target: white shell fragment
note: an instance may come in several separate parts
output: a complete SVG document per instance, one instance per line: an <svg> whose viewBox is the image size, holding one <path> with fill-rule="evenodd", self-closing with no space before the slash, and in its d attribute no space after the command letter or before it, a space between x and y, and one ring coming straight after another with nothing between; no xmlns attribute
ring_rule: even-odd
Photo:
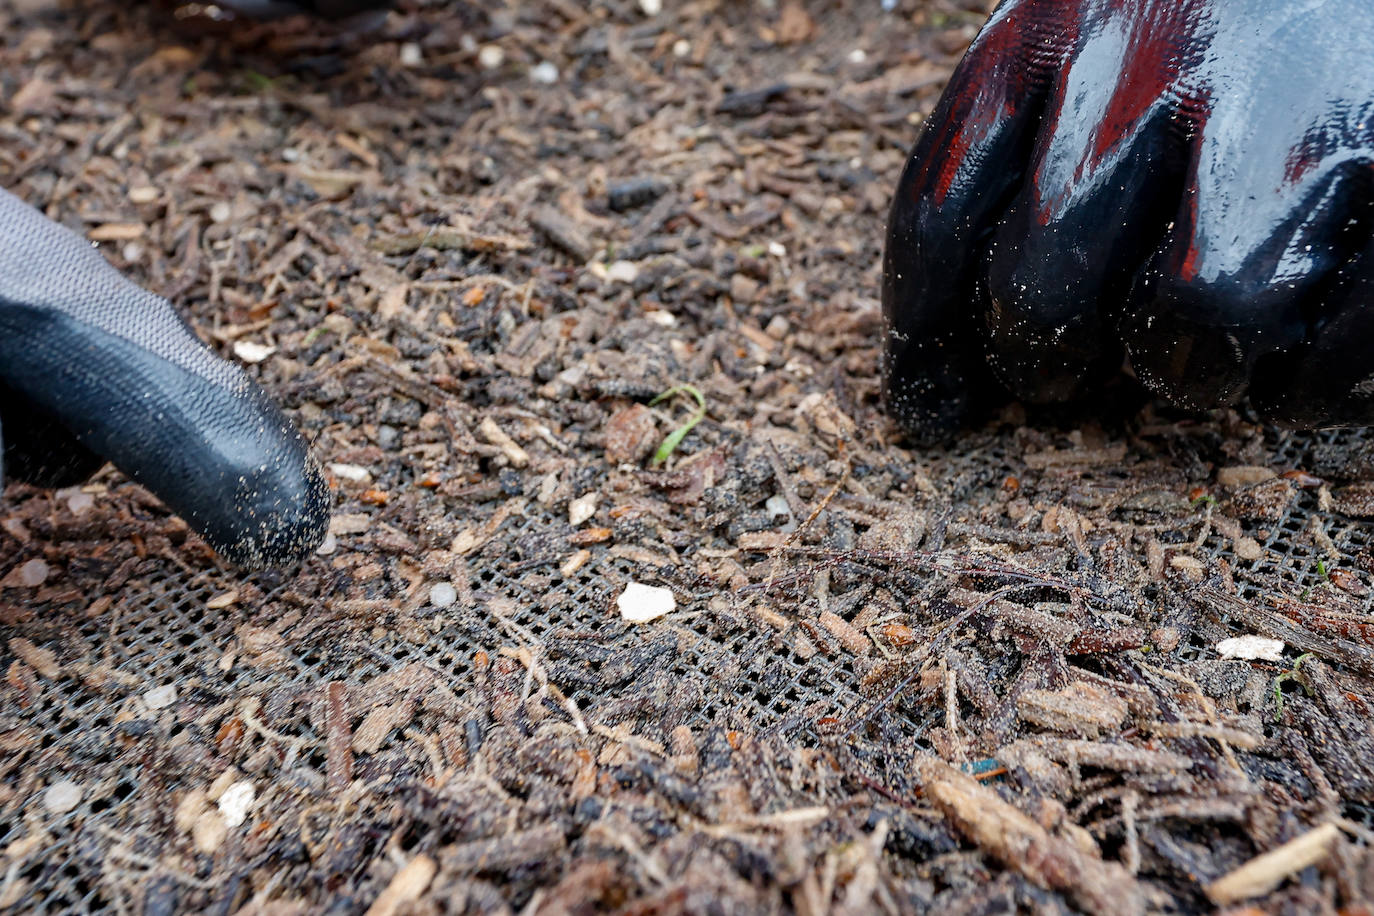
<svg viewBox="0 0 1374 916"><path fill-rule="evenodd" d="M227 825L235 828L244 822L256 799L256 793L254 785L245 779L231 784L218 799L218 807Z"/></svg>
<svg viewBox="0 0 1374 916"><path fill-rule="evenodd" d="M441 582L432 586L429 592L429 599L432 606L441 609L449 607L454 604L457 599L457 591L451 583Z"/></svg>
<svg viewBox="0 0 1374 916"><path fill-rule="evenodd" d="M596 509L597 495L594 491L569 502L569 524L575 528L594 516Z"/></svg>
<svg viewBox="0 0 1374 916"><path fill-rule="evenodd" d="M331 463L328 468L335 476L355 482L366 482L371 480L371 475L368 469L359 465L344 463Z"/></svg>
<svg viewBox="0 0 1374 916"><path fill-rule="evenodd" d="M143 696L144 701L151 710L158 710L170 706L177 701L177 691L174 684L166 684L148 690Z"/></svg>
<svg viewBox="0 0 1374 916"><path fill-rule="evenodd" d="M276 352L276 348L243 340L234 342L233 349L234 354L245 363L253 364L260 363Z"/></svg>
<svg viewBox="0 0 1374 916"><path fill-rule="evenodd" d="M73 780L65 779L54 783L45 790L42 799L45 810L52 815L61 815L73 810L80 802L83 794L81 786Z"/></svg>
<svg viewBox="0 0 1374 916"><path fill-rule="evenodd" d="M623 619L632 623L641 623L653 621L675 611L675 597L669 588L650 586L635 582L628 582L621 596L617 600L617 605Z"/></svg>
<svg viewBox="0 0 1374 916"><path fill-rule="evenodd" d="M559 79L559 71L556 65L548 61L543 61L531 69L530 76L535 82L547 85L557 83Z"/></svg>
<svg viewBox="0 0 1374 916"><path fill-rule="evenodd" d="M1216 645L1216 649L1223 659L1281 661L1285 645L1282 641L1256 635L1249 635L1224 639Z"/></svg>

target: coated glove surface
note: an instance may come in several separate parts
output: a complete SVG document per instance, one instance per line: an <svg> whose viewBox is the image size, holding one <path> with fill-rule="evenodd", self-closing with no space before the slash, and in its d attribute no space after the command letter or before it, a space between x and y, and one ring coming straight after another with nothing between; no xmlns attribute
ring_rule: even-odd
<svg viewBox="0 0 1374 916"><path fill-rule="evenodd" d="M0 431L4 444L4 472L43 485L74 484L107 460L157 495L229 561L247 567L286 564L304 557L323 539L328 521L329 494L325 481L303 438L248 376L201 343L165 300L141 289L113 269L91 245L6 192L0 190Z"/></svg>
<svg viewBox="0 0 1374 916"><path fill-rule="evenodd" d="M889 409L918 441L936 440L955 430L1006 389L1028 401L1041 403L1079 398L1128 364L1149 389L1183 408L1226 406L1246 396L1266 420L1298 427L1374 424L1374 20L1367 0L1004 0L972 45L924 127L903 173L890 217L884 263L884 310L888 325L883 384Z"/></svg>

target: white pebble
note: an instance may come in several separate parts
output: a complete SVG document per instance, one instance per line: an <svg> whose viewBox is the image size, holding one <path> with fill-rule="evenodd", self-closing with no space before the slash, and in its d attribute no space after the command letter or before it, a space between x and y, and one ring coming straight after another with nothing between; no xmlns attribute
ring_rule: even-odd
<svg viewBox="0 0 1374 916"><path fill-rule="evenodd" d="M685 39L678 39L672 47L672 52L676 57L681 58L689 56L692 50L691 43Z"/></svg>
<svg viewBox="0 0 1374 916"><path fill-rule="evenodd" d="M1256 635L1247 635L1222 640L1216 645L1216 649L1223 659L1229 659L1281 661L1285 645L1282 641Z"/></svg>
<svg viewBox="0 0 1374 916"><path fill-rule="evenodd" d="M93 508L94 504L94 497L90 494L78 490L70 495L67 500L68 509L75 515L81 515Z"/></svg>
<svg viewBox="0 0 1374 916"><path fill-rule="evenodd" d="M371 480L371 475L368 469L358 465L343 463L330 463L329 470L337 476L353 482L365 482Z"/></svg>
<svg viewBox="0 0 1374 916"><path fill-rule="evenodd" d="M337 538L333 532L328 532L316 551L316 555L326 556L334 553L337 549Z"/></svg>
<svg viewBox="0 0 1374 916"><path fill-rule="evenodd" d="M530 77L536 82L548 85L558 82L559 76L559 71L556 65L548 61L543 61L530 70Z"/></svg>
<svg viewBox="0 0 1374 916"><path fill-rule="evenodd" d="M594 516L596 509L597 493L590 493L569 502L569 523L575 528Z"/></svg>
<svg viewBox="0 0 1374 916"><path fill-rule="evenodd" d="M83 791L79 784L69 779L65 779L54 783L47 788L43 795L43 805L48 814L59 815L67 813L77 807L81 800Z"/></svg>
<svg viewBox="0 0 1374 916"><path fill-rule="evenodd" d="M504 52L500 46L487 44L481 47L478 53L478 59L479 65L485 69L491 70L501 67L504 62L505 57Z"/></svg>
<svg viewBox="0 0 1374 916"><path fill-rule="evenodd" d="M409 67L419 67L423 61L423 55L420 47L417 43L409 42L401 45L399 52L399 59L402 66Z"/></svg>
<svg viewBox="0 0 1374 916"><path fill-rule="evenodd" d="M149 690L143 695L144 702L150 709L155 710L166 708L176 702L178 694L174 684L165 684Z"/></svg>
<svg viewBox="0 0 1374 916"><path fill-rule="evenodd" d="M781 242L773 241L768 243L767 249L769 254L775 257L785 257L787 253L786 247Z"/></svg>
<svg viewBox="0 0 1374 916"><path fill-rule="evenodd" d="M429 593L429 600L434 607L442 609L452 606L457 599L457 591L453 585L443 582L432 586Z"/></svg>
<svg viewBox="0 0 1374 916"><path fill-rule="evenodd" d="M141 242L131 241L125 244L121 250L121 255L124 260L130 262L139 260L144 254L144 247Z"/></svg>
<svg viewBox="0 0 1374 916"><path fill-rule="evenodd" d="M216 223L223 223L228 221L232 216L232 206L226 201L219 201L212 205L209 212L211 220Z"/></svg>
<svg viewBox="0 0 1374 916"><path fill-rule="evenodd" d="M234 354L245 363L253 364L260 363L277 351L275 347L259 344L244 340L234 342L233 349Z"/></svg>
<svg viewBox="0 0 1374 916"><path fill-rule="evenodd" d="M639 267L633 262L625 260L617 260L611 264L607 270L607 278L616 282L631 283L638 277Z"/></svg>
<svg viewBox="0 0 1374 916"><path fill-rule="evenodd" d="M669 588L650 586L635 582L628 582L621 596L617 600L617 605L623 619L632 623L640 623L652 621L671 613L675 608L675 597Z"/></svg>
<svg viewBox="0 0 1374 916"><path fill-rule="evenodd" d="M785 497L779 494L775 494L767 499L765 503L765 510L772 519L782 515L786 520L779 530L784 533L790 533L798 528L798 524Z"/></svg>
<svg viewBox="0 0 1374 916"><path fill-rule="evenodd" d="M662 0L639 0L639 4L641 9L645 15L651 17L656 16L662 12Z"/></svg>
<svg viewBox="0 0 1374 916"><path fill-rule="evenodd" d="M243 823L254 804L256 797L255 785L245 779L231 784L218 799L218 807L228 827L236 827Z"/></svg>
<svg viewBox="0 0 1374 916"><path fill-rule="evenodd" d="M41 559L32 559L23 564L19 569L19 580L21 585L27 587L39 587L48 579L50 569L47 563Z"/></svg>
<svg viewBox="0 0 1374 916"><path fill-rule="evenodd" d="M861 48L855 48L848 56L849 62L853 64L863 64L867 59L867 53Z"/></svg>

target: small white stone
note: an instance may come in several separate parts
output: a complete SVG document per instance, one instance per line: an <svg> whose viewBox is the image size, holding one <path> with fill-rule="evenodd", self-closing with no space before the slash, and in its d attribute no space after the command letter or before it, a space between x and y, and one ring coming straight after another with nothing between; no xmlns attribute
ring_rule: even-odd
<svg viewBox="0 0 1374 916"><path fill-rule="evenodd" d="M253 364L260 363L276 352L276 348L244 340L234 342L233 352L239 359L246 363Z"/></svg>
<svg viewBox="0 0 1374 916"><path fill-rule="evenodd" d="M772 519L782 515L786 520L779 530L784 533L790 533L798 528L798 521L793 515L786 498L779 494L775 494L767 499L765 503L765 510Z"/></svg>
<svg viewBox="0 0 1374 916"><path fill-rule="evenodd" d="M65 779L54 783L45 790L42 801L44 808L49 814L56 815L65 814L78 806L84 792L79 784L69 779Z"/></svg>
<svg viewBox="0 0 1374 916"><path fill-rule="evenodd" d="M37 587L42 585L48 578L50 571L48 564L43 559L32 559L23 564L19 569L19 581L22 586L29 587Z"/></svg>
<svg viewBox="0 0 1374 916"><path fill-rule="evenodd" d="M656 620L675 610L675 597L669 588L650 586L635 582L628 582L621 596L617 600L617 605L623 619L632 623L641 623Z"/></svg>
<svg viewBox="0 0 1374 916"><path fill-rule="evenodd" d="M68 509L75 515L81 515L93 508L94 504L94 497L90 494L78 490L68 496L67 501Z"/></svg>
<svg viewBox="0 0 1374 916"><path fill-rule="evenodd" d="M256 793L254 785L245 779L231 784L219 798L217 803L221 814L229 827L236 827L243 823L254 804L256 799Z"/></svg>
<svg viewBox="0 0 1374 916"><path fill-rule="evenodd" d="M228 221L232 216L232 207L230 203L226 201L219 201L212 205L209 212L211 220L216 223L223 223Z"/></svg>
<svg viewBox="0 0 1374 916"><path fill-rule="evenodd" d="M863 64L867 59L867 53L861 48L853 49L848 56L849 62L853 64Z"/></svg>
<svg viewBox="0 0 1374 916"><path fill-rule="evenodd" d="M550 85L558 82L559 76L559 71L556 65L548 61L543 61L530 70L530 77L536 82L543 84Z"/></svg>
<svg viewBox="0 0 1374 916"><path fill-rule="evenodd" d="M639 269L634 262L623 260L617 260L610 265L607 270L607 278L614 281L624 283L631 283L638 277Z"/></svg>
<svg viewBox="0 0 1374 916"><path fill-rule="evenodd" d="M124 261L131 262L139 260L143 255L145 249L141 242L131 241L125 244L120 251Z"/></svg>
<svg viewBox="0 0 1374 916"><path fill-rule="evenodd" d="M666 328L676 327L677 323L677 318L670 312L659 309L652 309L644 312L644 317L653 323Z"/></svg>
<svg viewBox="0 0 1374 916"><path fill-rule="evenodd" d="M593 492L584 495L576 499L571 500L569 504L569 523L575 528L594 516L596 510L597 494Z"/></svg>
<svg viewBox="0 0 1374 916"><path fill-rule="evenodd" d="M282 160L289 163L294 163L302 160L303 156L302 152L298 149L293 147L285 147L281 149L279 154Z"/></svg>
<svg viewBox="0 0 1374 916"><path fill-rule="evenodd" d="M147 706L154 711L165 708L176 702L178 694L175 684L166 684L151 689L144 693L143 698Z"/></svg>
<svg viewBox="0 0 1374 916"><path fill-rule="evenodd" d="M408 42L401 45L399 52L399 59L402 66L409 67L417 67L421 65L423 61L423 56L421 47L416 43L412 42Z"/></svg>
<svg viewBox="0 0 1374 916"><path fill-rule="evenodd" d="M678 39L672 47L672 52L676 57L681 58L687 57L691 54L692 48L691 43L685 39Z"/></svg>
<svg viewBox="0 0 1374 916"><path fill-rule="evenodd" d="M1217 643L1216 649L1223 659L1258 660L1281 661L1285 645L1282 641L1256 635L1227 638Z"/></svg>
<svg viewBox="0 0 1374 916"><path fill-rule="evenodd" d="M505 56L503 49L496 45L487 44L481 47L478 53L478 59L479 65L485 69L492 70L501 67L504 62Z"/></svg>
<svg viewBox="0 0 1374 916"><path fill-rule="evenodd" d="M787 253L786 247L781 242L773 241L768 243L767 249L769 254L775 257L785 257Z"/></svg>
<svg viewBox="0 0 1374 916"><path fill-rule="evenodd" d="M343 463L331 463L328 468L337 476L353 482L366 482L371 480L371 475L368 469L358 465Z"/></svg>
<svg viewBox="0 0 1374 916"><path fill-rule="evenodd" d="M326 556L334 553L337 549L337 538L333 532L328 532L325 537L315 552L317 555Z"/></svg>
<svg viewBox="0 0 1374 916"><path fill-rule="evenodd" d="M662 11L663 5L661 0L639 0L639 4L641 9L646 16L653 17L659 15Z"/></svg>
<svg viewBox="0 0 1374 916"><path fill-rule="evenodd" d="M457 592L454 586L446 582L441 582L432 586L429 593L430 604L441 609L449 607L454 604L457 599Z"/></svg>

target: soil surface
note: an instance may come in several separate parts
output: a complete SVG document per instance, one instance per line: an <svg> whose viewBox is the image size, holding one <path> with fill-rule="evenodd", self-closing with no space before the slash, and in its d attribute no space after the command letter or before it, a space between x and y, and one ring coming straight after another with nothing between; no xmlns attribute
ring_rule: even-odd
<svg viewBox="0 0 1374 916"><path fill-rule="evenodd" d="M55 492L10 485L0 519L0 903L14 911L158 913L913 913L1368 912L1374 904L1371 553L1371 448L1361 435L1298 436L1264 429L1234 410L1200 417L1153 408L1109 423L1029 421L1018 406L944 450L907 449L878 405L880 247L887 202L911 141L987 7L934 0L759 4L537 0L507 5L408 1L371 29L216 21L202 6L14 1L0 6L0 181L95 243L117 267L174 302L204 339L257 376L310 435L338 493L331 537L302 569L238 575L144 491L107 467L89 485ZM643 623L631 583L669 590L672 610Z"/></svg>

